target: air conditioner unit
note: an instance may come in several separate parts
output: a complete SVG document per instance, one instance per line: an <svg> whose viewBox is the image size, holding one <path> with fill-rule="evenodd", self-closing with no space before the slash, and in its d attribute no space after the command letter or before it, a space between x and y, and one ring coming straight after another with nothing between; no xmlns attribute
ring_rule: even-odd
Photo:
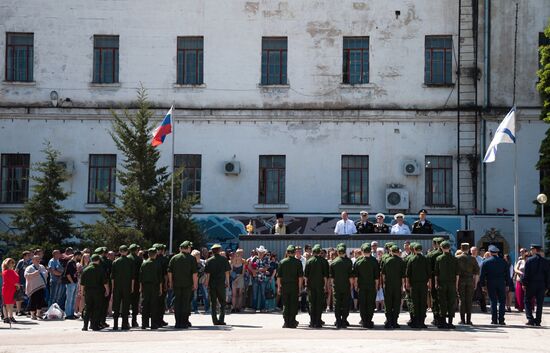
<svg viewBox="0 0 550 353"><path fill-rule="evenodd" d="M409 208L409 194L407 190L399 188L387 188L386 191L386 209L395 209L404 210Z"/></svg>
<svg viewBox="0 0 550 353"><path fill-rule="evenodd" d="M240 166L240 162L236 161L229 161L224 163L224 173L227 175L237 175L239 174L241 170Z"/></svg>
<svg viewBox="0 0 550 353"><path fill-rule="evenodd" d="M405 160L402 165L403 167L403 171L404 175L408 176L412 176L419 175L420 173L420 168L419 163L415 160Z"/></svg>

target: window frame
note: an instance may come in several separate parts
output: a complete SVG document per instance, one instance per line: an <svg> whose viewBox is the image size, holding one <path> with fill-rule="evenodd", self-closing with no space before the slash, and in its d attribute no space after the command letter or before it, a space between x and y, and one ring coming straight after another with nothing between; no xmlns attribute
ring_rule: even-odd
<svg viewBox="0 0 550 353"><path fill-rule="evenodd" d="M437 207L454 207L453 202L453 186L454 180L453 169L453 156L447 155L425 155L425 202L426 206ZM443 189L443 196L445 200L443 203L434 203L434 196L437 192L434 193L433 188L434 190L433 171L442 170L444 174L443 179L444 184ZM438 167L431 167L432 162L428 159L438 158ZM449 181L451 185L447 185L448 180L447 173L450 173ZM444 161L444 167L440 167L441 161Z"/></svg>
<svg viewBox="0 0 550 353"><path fill-rule="evenodd" d="M260 155L258 161L259 161L258 176L258 203L265 205L278 205L285 204L286 200L286 155ZM268 197L268 171L277 171L277 193L276 202L269 202L270 197ZM277 167L273 166L274 158L281 157L283 158L284 167ZM262 167L262 158L270 158L271 167ZM283 190L281 193L281 187Z"/></svg>
<svg viewBox="0 0 550 353"><path fill-rule="evenodd" d="M453 35L426 35L424 43L424 84L428 86L450 86L454 85L453 78ZM433 56L434 50L443 50L443 82L433 82L433 72L434 74L433 65ZM451 44L449 48L442 47L436 48L428 48L428 40L432 39L449 39ZM427 80L427 64L426 55L429 50L430 52L430 66L429 68L430 80ZM450 73L447 77L447 62L446 60L447 54L449 51L451 56L450 61ZM447 82L448 77L449 81Z"/></svg>
<svg viewBox="0 0 550 353"><path fill-rule="evenodd" d="M178 36L176 43L176 84L181 85L194 85L196 86L204 84L204 36ZM195 74L197 82L191 83L185 82L186 74L186 60L185 58L186 52L192 52L194 51L196 55ZM179 44L180 40L191 39L200 39L201 48L192 49L180 48ZM182 59L181 66L179 60L180 56L180 52L182 52ZM180 81L180 74L182 74L182 81Z"/></svg>
<svg viewBox="0 0 550 353"><path fill-rule="evenodd" d="M183 166L185 172L181 174L181 184L180 189L177 195L183 199L190 196L196 196L199 203L200 203L202 194L202 154L174 154L174 165L177 170ZM198 166L187 166L184 160L185 156L187 156L198 159ZM191 191L184 190L183 186L186 178L192 180L193 186L193 190ZM190 170L193 171L193 178L186 177L184 173ZM181 159L181 163L178 163L178 157L182 158ZM197 170L199 172L199 176L197 179ZM199 185L197 190L197 181Z"/></svg>
<svg viewBox="0 0 550 353"><path fill-rule="evenodd" d="M98 191L105 192L110 194L110 201L115 203L116 191L116 186L117 154L89 154L88 165L88 183L87 204L105 204L98 197ZM107 186L108 186L108 190L101 190L97 188L99 180L100 173L96 171L94 182L94 189L92 189L92 169L109 169L109 174ZM110 166L100 166L92 164L92 157L114 157L114 165Z"/></svg>
<svg viewBox="0 0 550 353"><path fill-rule="evenodd" d="M262 38L261 61L261 70L260 81L261 86L283 86L288 85L288 37L284 36L267 36ZM271 83L270 80L269 60L271 52L279 52L279 80L275 83ZM271 49L265 48L267 41L283 41L284 39L285 45L285 49ZM265 76L265 82L263 81L264 73L264 56L265 58L265 69L266 67ZM284 82L283 79L283 67L285 72L284 77Z"/></svg>
<svg viewBox="0 0 550 353"><path fill-rule="evenodd" d="M30 165L31 166L29 153L2 153L0 156L0 204L24 204L28 200L29 196ZM21 181L23 185L24 184L21 190L22 195L21 199L15 200L14 199L13 195L19 191L11 189L5 193L10 194L9 201L7 196L4 202L4 192L3 188L4 180L4 168L8 169L8 177L14 173L9 171L19 168L23 168ZM10 156L19 156L27 159L26 164L17 164L4 167L4 158ZM13 178L8 180L13 180Z"/></svg>
<svg viewBox="0 0 550 353"><path fill-rule="evenodd" d="M342 69L342 84L349 85L359 85L366 84L370 83L370 36L343 36L343 46ZM360 82L352 83L351 80L352 75L351 64L351 51L359 51L361 55L360 56ZM345 48L346 40L366 40L367 44L366 48L361 46L360 48ZM365 71L364 68L365 64L364 61L364 55L365 51L367 55L366 70L366 80L364 80ZM348 71L346 73L346 63Z"/></svg>
<svg viewBox="0 0 550 353"><path fill-rule="evenodd" d="M6 32L5 64L5 82L34 82L34 32ZM10 72L8 63L10 59L9 53L11 47L13 50L13 54L15 54L15 48L18 47L26 47L26 80L21 80L16 78L16 64L12 63L13 72L11 74L13 75L13 79L9 79L9 72ZM32 40L32 45L14 44L9 44L9 38L13 35L26 36L30 36ZM11 59L15 62L15 55Z"/></svg>
<svg viewBox="0 0 550 353"><path fill-rule="evenodd" d="M369 191L369 176L369 169L370 160L369 155L341 155L341 177L340 181L341 185L341 201L340 199L342 205L368 205L370 196ZM351 193L350 188L350 171L357 171L357 169L360 173L360 193L359 202L352 202L350 197ZM357 164L356 159L359 159L359 167L349 167L350 163L348 162L347 166L344 166L344 158L353 158L353 165ZM363 174L366 170L366 177L367 183L366 188L363 184ZM347 189L344 191L344 173L346 173L346 181ZM363 159L366 159L366 167L363 166ZM363 203L363 196L366 192L366 199Z"/></svg>
<svg viewBox="0 0 550 353"><path fill-rule="evenodd" d="M93 37L93 61L92 84L105 84L107 85L112 84L120 84L119 72L119 68L120 60L119 56L120 50L120 35L111 35L95 34ZM104 50L107 51L112 51L113 62L112 65L112 72L113 82L106 82L105 78L105 74L102 68L102 54ZM118 41L116 48L106 47L101 47L96 44L96 40L101 38L116 38ZM99 50L99 62L97 66L99 71L97 75L96 74L96 50ZM96 81L96 75L99 79Z"/></svg>

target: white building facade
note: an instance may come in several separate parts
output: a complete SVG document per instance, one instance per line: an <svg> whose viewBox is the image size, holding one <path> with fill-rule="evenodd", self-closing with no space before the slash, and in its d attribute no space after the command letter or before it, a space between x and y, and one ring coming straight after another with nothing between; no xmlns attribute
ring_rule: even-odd
<svg viewBox="0 0 550 353"><path fill-rule="evenodd" d="M343 210L391 213L398 209L413 214L423 207L432 215L459 217L462 227L468 227L467 216L474 214L494 214L499 209L513 210L513 146L500 146L496 162L485 167L479 162L499 122L514 103L518 108L519 214L528 218L535 215L533 201L539 192L538 149L547 127L539 119L541 100L536 91L539 37L550 16L550 4L541 0L521 1L518 14L516 101L513 97L515 5L489 1L320 1L144 1L102 1L91 4L64 0L53 3L6 0L0 4L0 75L0 152L2 159L0 218L9 226L9 213L19 208L30 193L24 170L42 159L42 144L46 139L59 149L71 175L65 187L73 193L65 204L80 221L93 221L101 206L94 197L96 188L120 191L114 170L123 161L110 136L111 108L135 108L136 89L143 84L159 119L174 104L175 155L188 168L189 191L200 195L200 202L194 209L197 215L263 215L281 212L290 215L316 216L337 215ZM160 146L163 164L171 165L171 136ZM537 222L526 222L534 225L522 230L534 236ZM395 189L400 198L388 198L389 189ZM228 161L237 169L228 173L225 169Z"/></svg>

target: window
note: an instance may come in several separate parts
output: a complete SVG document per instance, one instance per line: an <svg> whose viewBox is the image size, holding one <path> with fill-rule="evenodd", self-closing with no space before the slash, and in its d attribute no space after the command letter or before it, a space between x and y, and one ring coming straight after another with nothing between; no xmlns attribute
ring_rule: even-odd
<svg viewBox="0 0 550 353"><path fill-rule="evenodd" d="M1 180L0 191L1 196L0 199L1 203L10 204L24 203L28 198L29 182L28 184L30 161L30 154L1 154L1 169L0 176Z"/></svg>
<svg viewBox="0 0 550 353"><path fill-rule="evenodd" d="M261 85L287 85L287 37L262 37L262 46Z"/></svg>
<svg viewBox="0 0 550 353"><path fill-rule="evenodd" d="M448 207L452 206L452 166L453 160L452 156L426 156L425 162L425 201L427 206L439 206Z"/></svg>
<svg viewBox="0 0 550 353"><path fill-rule="evenodd" d="M368 205L368 174L369 156L353 155L342 155L341 174L341 204L358 205Z"/></svg>
<svg viewBox="0 0 550 353"><path fill-rule="evenodd" d="M194 85L198 85L203 84L203 37L178 37L177 42L177 84Z"/></svg>
<svg viewBox="0 0 550 353"><path fill-rule="evenodd" d="M452 36L426 36L425 41L425 83L428 84L439 85L452 84Z"/></svg>
<svg viewBox="0 0 550 353"><path fill-rule="evenodd" d="M201 154L179 154L174 156L174 164L176 168L185 167L181 177L182 179L182 183L180 195L183 199L189 196L196 196L197 200L200 200L201 192Z"/></svg>
<svg viewBox="0 0 550 353"><path fill-rule="evenodd" d="M33 82L33 51L34 35L31 33L7 33L6 38L6 52L5 81Z"/></svg>
<svg viewBox="0 0 550 353"><path fill-rule="evenodd" d="M285 173L286 157L283 155L264 155L259 157L259 204L285 204Z"/></svg>
<svg viewBox="0 0 550 353"><path fill-rule="evenodd" d="M344 37L343 48L343 84L364 84L369 82L369 37Z"/></svg>
<svg viewBox="0 0 550 353"><path fill-rule="evenodd" d="M106 193L109 197L111 202L114 202L116 187L116 155L112 154L91 154L89 157L89 172L88 195L88 203L92 204L95 203L102 203L101 193Z"/></svg>
<svg viewBox="0 0 550 353"><path fill-rule="evenodd" d="M119 36L94 35L94 57L93 80L94 83L103 83L107 84L119 82Z"/></svg>

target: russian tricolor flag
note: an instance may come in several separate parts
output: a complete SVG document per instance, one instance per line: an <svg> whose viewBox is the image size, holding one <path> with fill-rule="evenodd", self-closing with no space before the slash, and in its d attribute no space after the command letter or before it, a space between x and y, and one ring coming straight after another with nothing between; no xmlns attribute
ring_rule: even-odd
<svg viewBox="0 0 550 353"><path fill-rule="evenodd" d="M153 130L152 146L155 147L163 143L166 136L172 132L172 122L171 124L172 117L173 105L168 112L159 126Z"/></svg>

